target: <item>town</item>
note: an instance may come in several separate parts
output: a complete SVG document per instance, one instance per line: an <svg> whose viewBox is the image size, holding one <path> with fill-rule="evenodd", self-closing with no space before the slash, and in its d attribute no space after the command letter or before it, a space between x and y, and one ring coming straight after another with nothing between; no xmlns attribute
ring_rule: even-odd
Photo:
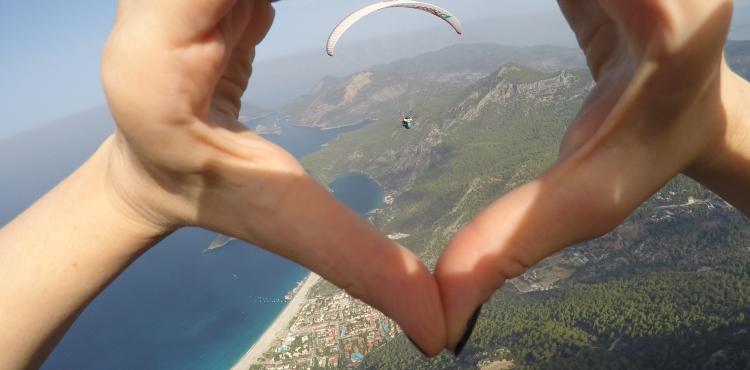
<svg viewBox="0 0 750 370"><path fill-rule="evenodd" d="M378 311L342 292L332 296L321 296L309 297L301 310L296 316L287 333L282 338L278 338L271 348L251 369L266 370L325 368L352 368L361 363L365 356L387 340L396 336L400 331L395 322Z"/></svg>

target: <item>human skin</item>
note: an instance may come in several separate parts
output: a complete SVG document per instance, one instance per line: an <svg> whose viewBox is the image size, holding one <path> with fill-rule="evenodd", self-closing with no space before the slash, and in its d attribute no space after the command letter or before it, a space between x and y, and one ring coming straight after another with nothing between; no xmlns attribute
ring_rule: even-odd
<svg viewBox="0 0 750 370"><path fill-rule="evenodd" d="M535 180L497 200L454 236L438 262L435 275L439 285L446 315L449 348L461 350L471 330L466 323L477 308L507 281L544 258L572 244L600 236L612 230L640 205L677 174L684 173L704 184L747 214L750 210L750 110L750 86L729 70L722 54L731 18L733 3L727 0L558 0L559 4L574 31L585 54L596 85L572 123L561 145L559 159Z"/></svg>
<svg viewBox="0 0 750 370"><path fill-rule="evenodd" d="M256 47L271 25L274 13L267 0L121 0L115 25L104 50L102 66L104 89L118 129L81 168L0 231L0 355L0 369L38 368L81 310L127 266L162 238L182 226L198 226L239 238L300 263L395 319L410 337L428 354L438 354L445 346L445 325L437 285L431 273L411 252L392 241L337 200L307 174L289 153L249 131L237 121L242 93L247 86Z"/></svg>
<svg viewBox="0 0 750 370"><path fill-rule="evenodd" d="M81 168L0 232L0 369L38 367L80 311L125 268L159 240L181 226L194 225L235 236L301 263L394 318L429 356L459 343L471 313L509 278L560 248L608 232L676 173L684 172L704 183L747 213L750 203L743 191L750 182L748 112L744 111L750 88L727 69L721 55L731 12L731 2L715 0L560 0L561 7L578 35L598 84L564 138L559 161L539 178L499 200L456 235L439 261L435 280L415 256L388 239L329 195L288 153L247 130L236 121L241 97L249 76L255 47L269 28L273 13L265 1L207 0L123 0L103 58L103 78L110 108L119 128Z"/></svg>

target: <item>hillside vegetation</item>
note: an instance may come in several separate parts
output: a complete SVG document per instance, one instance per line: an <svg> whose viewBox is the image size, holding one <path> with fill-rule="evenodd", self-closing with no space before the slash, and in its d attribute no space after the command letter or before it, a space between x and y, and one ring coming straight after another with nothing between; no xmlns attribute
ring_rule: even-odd
<svg viewBox="0 0 750 370"><path fill-rule="evenodd" d="M750 222L720 198L686 177L678 177L657 193L617 229L602 238L573 246L530 269L526 274L509 282L486 306L463 357L457 360L447 355L427 362L400 337L370 354L361 366L374 369L479 368L498 360L512 360L514 368L617 369L644 368L664 369L741 368L750 362L750 327L746 319L750 312ZM381 110L362 107L375 105L362 90L362 104L349 110L349 121L362 112L378 120L362 129L339 137L326 148L302 160L307 169L324 184L341 172L358 171L368 174L384 187L394 201L370 217L385 233L409 235L398 241L413 250L429 265L433 265L450 237L493 200L536 176L556 159L559 141L594 82L585 69L567 65L556 69L540 68L544 61L502 59L482 77L463 78L464 83L454 83L459 64L431 71L430 82L413 82L407 91L428 90L414 101L417 120L414 130L401 130L391 108ZM729 43L726 56L738 73L749 73L750 49L745 43ZM401 78L382 71L416 71L424 59L416 58L369 72L383 84ZM327 97L345 93L346 82L332 81L318 90ZM450 49L430 55L433 60L450 60L455 51ZM485 45L477 45L465 54L480 54ZM465 69L475 75L480 69L469 63ZM345 103L326 114L348 110ZM317 125L326 126L326 115L320 115ZM308 97L311 101L328 99L320 95ZM542 60L555 59L546 54Z"/></svg>

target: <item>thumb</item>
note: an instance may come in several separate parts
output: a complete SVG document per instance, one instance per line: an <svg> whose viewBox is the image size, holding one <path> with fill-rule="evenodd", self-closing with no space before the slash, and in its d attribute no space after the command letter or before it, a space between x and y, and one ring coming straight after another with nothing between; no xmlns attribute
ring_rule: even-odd
<svg viewBox="0 0 750 370"><path fill-rule="evenodd" d="M680 165L672 157L656 155L659 151L639 144L629 147L610 145L594 154L582 155L583 150L563 160L538 178L499 199L455 235L438 261L435 274L440 290L447 324L448 346L460 352L472 328L467 323L479 306L507 281L522 274L525 269L567 246L603 235L613 229L644 201L679 171Z"/></svg>
<svg viewBox="0 0 750 370"><path fill-rule="evenodd" d="M603 220L587 222L592 210L585 208L586 203L577 201L574 196L555 186L556 181L549 179L538 179L515 190L494 203L454 236L437 263L435 274L440 290L446 317L448 346L459 354L471 333L479 308L488 298L508 280L521 275L525 269L535 264L547 256L570 244L599 235L608 229L611 223Z"/></svg>
<svg viewBox="0 0 750 370"><path fill-rule="evenodd" d="M232 191L216 191L203 204L202 215L197 223L206 228L242 239L303 265L358 299L376 308L395 320L420 349L427 355L436 355L445 348L445 322L438 287L432 274L416 256L384 235L371 224L334 198L328 191L307 175L276 174L267 174L264 181L232 188ZM281 189L283 193L279 200L271 200L276 196L253 197L258 194L269 194ZM271 209L259 215L248 210Z"/></svg>

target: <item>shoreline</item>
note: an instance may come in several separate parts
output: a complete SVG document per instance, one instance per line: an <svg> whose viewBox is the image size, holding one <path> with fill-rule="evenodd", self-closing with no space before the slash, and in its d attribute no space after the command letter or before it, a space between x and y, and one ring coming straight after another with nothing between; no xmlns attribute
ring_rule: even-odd
<svg viewBox="0 0 750 370"><path fill-rule="evenodd" d="M282 333L288 330L292 320L295 318L307 300L307 295L312 287L321 279L317 274L310 272L294 297L272 323L241 358L232 366L231 370L247 370L266 352L276 339L280 337Z"/></svg>
<svg viewBox="0 0 750 370"><path fill-rule="evenodd" d="M320 131L326 131L339 129L352 127L355 126L368 124L377 121L377 119L375 118L368 118L362 120L358 122L350 123L337 126L329 127L324 127L316 126L318 127ZM302 127L317 127L315 126L299 126Z"/></svg>

